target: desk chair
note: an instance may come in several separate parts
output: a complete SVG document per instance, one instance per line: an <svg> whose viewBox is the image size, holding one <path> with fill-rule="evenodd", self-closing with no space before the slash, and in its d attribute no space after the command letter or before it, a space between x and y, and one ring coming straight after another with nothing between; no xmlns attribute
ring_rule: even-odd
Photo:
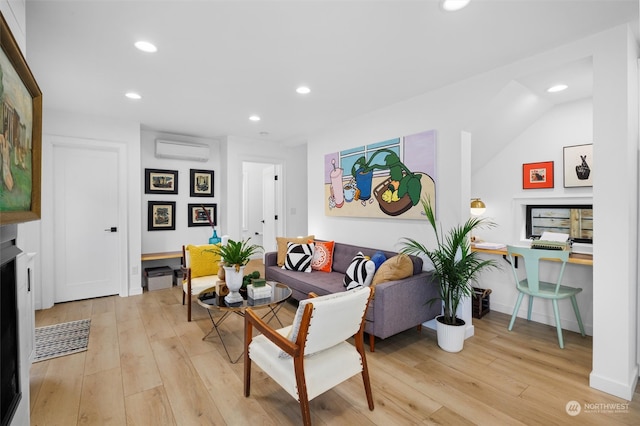
<svg viewBox="0 0 640 426"><path fill-rule="evenodd" d="M212 252L214 245L183 245L182 247L183 257L182 255L183 263L182 267L183 275L183 290L182 305L188 298L187 314L187 318L189 322L191 321L192 307L192 296L196 296L202 291L208 288L213 287L218 280L218 272L220 260L220 256Z"/></svg>
<svg viewBox="0 0 640 426"><path fill-rule="evenodd" d="M561 285L563 274L570 252L562 250L554 250L534 249L522 247L507 246L508 256L512 267L517 289L519 293L508 330L512 330L519 309L524 295L528 294L529 298L528 315L527 319L531 321L531 314L534 297L550 299L553 306L558 338L560 348L564 348L563 338L558 305L558 299L570 298L579 326L582 336L586 336L575 296L582 291L582 288L576 288ZM539 263L541 259L558 260L562 262L561 268L556 283L539 281ZM514 256L518 255L523 258L526 271L526 278L519 280L515 266Z"/></svg>
<svg viewBox="0 0 640 426"><path fill-rule="evenodd" d="M247 308L245 317L244 388L246 397L250 396L251 367L253 361L268 375L281 386L295 399L299 401L304 425L311 425L309 404L310 400L357 374L362 374L369 409L373 411L374 407L364 347L364 331L365 315L373 290L368 287L360 287L353 290L317 297L312 294L310 298L300 302L292 325L275 331L261 319L251 308ZM345 340L355 336L355 347ZM253 338L253 327L262 334Z"/></svg>

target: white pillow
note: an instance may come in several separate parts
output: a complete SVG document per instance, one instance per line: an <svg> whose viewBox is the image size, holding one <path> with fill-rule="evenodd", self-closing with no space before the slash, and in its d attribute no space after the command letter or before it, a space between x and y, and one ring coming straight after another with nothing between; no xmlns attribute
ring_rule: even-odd
<svg viewBox="0 0 640 426"><path fill-rule="evenodd" d="M289 242L287 246L287 251L285 261L282 267L282 269L305 272L312 272L312 261L314 253L314 243L302 244Z"/></svg>
<svg viewBox="0 0 640 426"><path fill-rule="evenodd" d="M369 286L375 273L375 263L361 253L363 252L359 252L353 259L346 271L344 279L344 285L348 291L360 286Z"/></svg>

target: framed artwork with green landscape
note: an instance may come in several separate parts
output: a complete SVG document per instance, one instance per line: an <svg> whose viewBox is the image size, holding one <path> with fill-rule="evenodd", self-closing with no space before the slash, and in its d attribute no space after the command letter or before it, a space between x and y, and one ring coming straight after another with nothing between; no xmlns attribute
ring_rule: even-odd
<svg viewBox="0 0 640 426"><path fill-rule="evenodd" d="M0 178L0 225L30 221L40 219L41 211L41 145L42 123L42 94L3 16L0 13Z"/></svg>

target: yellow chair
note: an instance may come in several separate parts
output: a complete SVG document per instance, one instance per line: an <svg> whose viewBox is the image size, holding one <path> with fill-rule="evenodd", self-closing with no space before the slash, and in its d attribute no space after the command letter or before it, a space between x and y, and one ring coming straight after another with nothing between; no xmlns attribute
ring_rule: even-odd
<svg viewBox="0 0 640 426"><path fill-rule="evenodd" d="M247 308L245 317L244 388L246 397L250 396L251 367L253 361L268 375L281 386L295 399L299 401L304 425L311 425L309 401L360 372L363 379L369 409L373 411L374 405L364 347L364 333L365 313L374 291L368 287L360 287L353 290L317 297L311 294L311 298L301 301L295 316L293 325L277 330L272 329L251 308ZM355 337L355 347L345 340ZM262 334L253 338L253 327Z"/></svg>
<svg viewBox="0 0 640 426"><path fill-rule="evenodd" d="M202 291L208 288L213 287L218 280L218 272L220 260L220 256L213 252L214 245L192 245L182 246L183 256L182 255L183 263L182 267L183 275L183 294L182 305L188 297L187 315L188 321L191 321L192 305L192 296L197 295Z"/></svg>
<svg viewBox="0 0 640 426"><path fill-rule="evenodd" d="M570 299L577 319L582 336L586 336L575 296L582 291L582 288L577 288L561 285L564 270L569 257L569 251L559 250L532 249L523 247L507 246L507 250L519 294L508 329L512 330L519 309L524 295L529 295L528 320L531 320L531 314L534 297L552 300L559 344L560 348L564 348L563 338L558 305L558 300L568 298ZM541 259L562 261L558 277L555 283L539 280L539 263ZM514 256L521 256L524 260L526 272L526 278L520 280L517 274Z"/></svg>

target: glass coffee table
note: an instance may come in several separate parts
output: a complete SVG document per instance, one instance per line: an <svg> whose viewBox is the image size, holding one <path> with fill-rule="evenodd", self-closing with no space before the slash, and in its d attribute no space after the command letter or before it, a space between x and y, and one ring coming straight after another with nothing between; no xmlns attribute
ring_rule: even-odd
<svg viewBox="0 0 640 426"><path fill-rule="evenodd" d="M204 340L215 331L218 335L228 357L232 364L237 363L244 353L241 353L236 359L232 359L222 336L218 328L222 323L230 314L234 314L244 317L246 308L250 307L255 310L262 309L267 309L267 312L261 317L268 323L275 318L282 328L284 326L277 315L283 304L292 295L292 290L284 284L276 282L270 281L266 283L272 288L270 297L255 300L250 298L234 304L229 304L224 300L224 296L218 296L215 292L215 287L208 288L199 293L197 299L197 303L206 309L214 327L202 338ZM213 315L214 311L218 311L222 312L222 316L216 320Z"/></svg>

